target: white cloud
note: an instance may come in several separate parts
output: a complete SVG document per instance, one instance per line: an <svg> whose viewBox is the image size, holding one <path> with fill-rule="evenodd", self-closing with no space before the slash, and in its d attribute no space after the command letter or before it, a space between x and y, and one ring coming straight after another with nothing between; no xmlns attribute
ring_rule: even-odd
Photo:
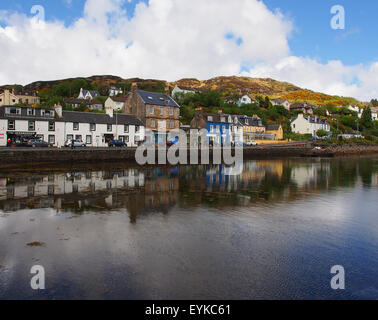
<svg viewBox="0 0 378 320"><path fill-rule="evenodd" d="M310 59L291 56L288 41L292 28L292 23L279 12L272 12L259 0L224 0L220 1L206 0L150 0L148 5L142 2L137 4L133 18L127 19L123 5L127 0L87 0L82 17L68 27L61 21L40 22L21 14L0 13L0 20L5 21L6 27L0 27L0 61L4 61L0 73L0 83L18 83L25 84L33 81L53 79L75 76L87 76L95 74L113 74L123 77L137 77L175 80L185 77L194 77L202 79L220 75L238 75L242 66L252 67L248 75L275 78L292 82L312 89L334 94L353 95L362 99L377 95L376 65L348 67L337 61L322 64ZM359 80L359 87L352 82L356 76Z"/></svg>

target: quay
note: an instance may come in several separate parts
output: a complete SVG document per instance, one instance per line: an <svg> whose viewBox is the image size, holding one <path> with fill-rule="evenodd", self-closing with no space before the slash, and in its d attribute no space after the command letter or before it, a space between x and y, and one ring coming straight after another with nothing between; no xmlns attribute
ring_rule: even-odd
<svg viewBox="0 0 378 320"><path fill-rule="evenodd" d="M136 164L135 155L137 147L117 148L96 147L70 148L10 148L2 147L0 150L0 168L11 168L25 166L31 166L48 164L53 165L87 163L112 162L128 162ZM281 144L246 147L243 148L243 159L249 160L265 158L286 157L328 157L348 155L360 155L378 153L378 146L333 146L322 148L315 148L312 142L294 142ZM209 152L210 163L212 158L212 150L210 147ZM187 152L189 158L190 152L190 148ZM201 154L199 149L198 151L199 158ZM156 150L156 157L158 153Z"/></svg>

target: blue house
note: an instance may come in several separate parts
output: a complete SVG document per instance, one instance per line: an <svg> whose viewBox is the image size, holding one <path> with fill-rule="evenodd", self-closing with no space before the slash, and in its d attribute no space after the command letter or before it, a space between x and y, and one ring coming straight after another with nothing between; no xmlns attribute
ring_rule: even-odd
<svg viewBox="0 0 378 320"><path fill-rule="evenodd" d="M234 142L235 132L239 132L242 127L238 116L228 115L221 112L215 114L203 112L202 110L196 110L195 116L191 122L191 128L201 129L205 128L207 131L207 137L209 142L211 141L218 144L222 144L227 143Z"/></svg>

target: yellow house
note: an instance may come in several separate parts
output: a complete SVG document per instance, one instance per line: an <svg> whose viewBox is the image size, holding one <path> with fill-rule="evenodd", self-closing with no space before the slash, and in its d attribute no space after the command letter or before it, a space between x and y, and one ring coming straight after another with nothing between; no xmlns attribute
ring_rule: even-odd
<svg viewBox="0 0 378 320"><path fill-rule="evenodd" d="M275 140L283 140L284 136L283 133L283 129L281 125L279 124L275 125L268 125L266 129L266 133L274 134L275 136Z"/></svg>
<svg viewBox="0 0 378 320"><path fill-rule="evenodd" d="M8 106L17 104L36 105L40 104L40 100L39 96L35 93L22 92L19 94L15 94L14 92L6 89L3 93L0 93L0 106L6 105Z"/></svg>
<svg viewBox="0 0 378 320"><path fill-rule="evenodd" d="M247 143L255 140L259 138L259 134L260 135L264 134L265 130L265 128L263 124L262 125L262 120L256 115L252 116L254 117L243 116L239 116L239 121L241 124L243 128L243 141Z"/></svg>
<svg viewBox="0 0 378 320"><path fill-rule="evenodd" d="M0 94L0 106L7 105L12 105L20 103L20 99L15 95L8 90L4 90L4 92Z"/></svg>

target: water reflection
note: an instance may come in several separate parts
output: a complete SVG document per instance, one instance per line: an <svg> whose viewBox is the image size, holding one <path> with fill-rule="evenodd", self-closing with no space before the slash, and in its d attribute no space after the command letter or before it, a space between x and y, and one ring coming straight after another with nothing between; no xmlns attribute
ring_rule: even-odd
<svg viewBox="0 0 378 320"><path fill-rule="evenodd" d="M0 299L116 299L271 299L378 298L377 274L378 254L377 209L378 157L365 158L323 159L295 159L252 161L245 162L242 168L208 165L168 167L138 167L110 164L108 169L22 170L11 172L0 172L0 293ZM30 288L30 267L38 263L44 266L48 275L48 291L35 291ZM330 266L342 264L347 271L347 291L330 290ZM42 247L30 247L26 244L36 241L44 243Z"/></svg>
<svg viewBox="0 0 378 320"><path fill-rule="evenodd" d="M210 165L146 168L125 168L100 171L72 171L53 173L46 173L42 171L37 174L22 172L0 174L0 211L9 212L23 209L52 208L58 211L70 211L76 213L91 211L103 211L124 208L129 212L131 222L135 222L139 214L156 211L167 213L176 205L184 207L205 205L220 208L230 206L253 206L260 202L271 203L291 201L323 192L331 191L341 187L353 187L360 182L366 187L378 186L378 174L377 160L372 158L363 159L335 160L328 159L264 160L246 162L239 168L221 165Z"/></svg>

